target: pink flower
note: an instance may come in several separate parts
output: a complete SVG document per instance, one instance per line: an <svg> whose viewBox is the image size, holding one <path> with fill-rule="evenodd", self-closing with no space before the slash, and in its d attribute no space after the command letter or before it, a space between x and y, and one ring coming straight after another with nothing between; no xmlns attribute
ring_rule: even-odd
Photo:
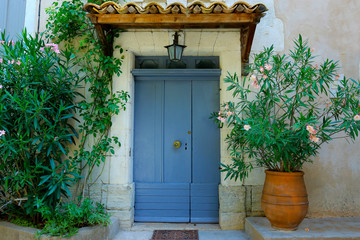
<svg viewBox="0 0 360 240"><path fill-rule="evenodd" d="M310 141L317 143L318 143L320 139L314 135L311 135L309 139L310 139Z"/></svg>
<svg viewBox="0 0 360 240"><path fill-rule="evenodd" d="M268 76L264 74L263 77L263 79L267 79L268 77Z"/></svg>
<svg viewBox="0 0 360 240"><path fill-rule="evenodd" d="M19 59L16 63L18 65L22 64L21 63Z"/></svg>
<svg viewBox="0 0 360 240"><path fill-rule="evenodd" d="M260 70L260 72L264 72L264 69L261 65Z"/></svg>
<svg viewBox="0 0 360 240"><path fill-rule="evenodd" d="M269 71L273 68L272 67L270 64L265 64L264 68Z"/></svg>
<svg viewBox="0 0 360 240"><path fill-rule="evenodd" d="M338 73L335 77L335 80L339 80L340 76Z"/></svg>
<svg viewBox="0 0 360 240"><path fill-rule="evenodd" d="M221 109L218 113L218 115L221 115L222 113Z"/></svg>
<svg viewBox="0 0 360 240"><path fill-rule="evenodd" d="M226 123L225 122L226 119L225 118L221 118L220 120L222 123Z"/></svg>
<svg viewBox="0 0 360 240"><path fill-rule="evenodd" d="M258 85L258 81L254 81L252 84L253 87L254 85L254 88L258 89L261 87Z"/></svg>
<svg viewBox="0 0 360 240"><path fill-rule="evenodd" d="M0 63L3 63L3 59L1 57L0 59Z"/></svg>
<svg viewBox="0 0 360 240"><path fill-rule="evenodd" d="M45 44L45 47L50 47L51 49L52 50L56 53L60 53L60 50L58 49L58 45L54 43L49 43ZM42 50L40 51L44 51L46 49L43 47L39 49Z"/></svg>
<svg viewBox="0 0 360 240"><path fill-rule="evenodd" d="M357 121L359 121L360 119L360 115L358 114L354 116L354 120Z"/></svg>
<svg viewBox="0 0 360 240"><path fill-rule="evenodd" d="M2 87L4 86L0 85L0 89L4 88Z"/></svg>
<svg viewBox="0 0 360 240"><path fill-rule="evenodd" d="M54 140L55 141L59 138L57 137L55 137Z"/></svg>
<svg viewBox="0 0 360 240"><path fill-rule="evenodd" d="M250 79L252 80L250 81L256 81L257 80L256 75L252 74L254 75L251 75Z"/></svg>
<svg viewBox="0 0 360 240"><path fill-rule="evenodd" d="M8 46L12 45L15 46L15 44L12 40L8 42Z"/></svg>
<svg viewBox="0 0 360 240"><path fill-rule="evenodd" d="M227 116L231 116L232 114L233 113L229 111L225 114L227 114Z"/></svg>
<svg viewBox="0 0 360 240"><path fill-rule="evenodd" d="M0 132L0 136L5 135L6 131L5 133L5 130L1 130Z"/></svg>
<svg viewBox="0 0 360 240"><path fill-rule="evenodd" d="M251 126L249 125L244 125L244 130L248 131L249 130L251 129Z"/></svg>
<svg viewBox="0 0 360 240"><path fill-rule="evenodd" d="M0 45L5 43L5 41L0 41Z"/></svg>
<svg viewBox="0 0 360 240"><path fill-rule="evenodd" d="M316 134L317 133L317 129L316 131L312 126L308 125L307 124L306 129L310 134Z"/></svg>
<svg viewBox="0 0 360 240"><path fill-rule="evenodd" d="M224 108L227 110L229 109L229 105L226 104Z"/></svg>

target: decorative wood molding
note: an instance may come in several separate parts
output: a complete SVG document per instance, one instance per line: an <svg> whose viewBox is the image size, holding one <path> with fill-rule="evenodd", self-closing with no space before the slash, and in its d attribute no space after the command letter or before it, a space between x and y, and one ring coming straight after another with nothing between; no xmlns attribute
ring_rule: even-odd
<svg viewBox="0 0 360 240"><path fill-rule="evenodd" d="M222 2L214 2L208 7L200 1L196 1L186 7L180 3L173 3L164 8L159 4L155 2L151 2L143 8L134 3L128 3L122 6L110 1L104 3L100 6L92 3L88 3L84 6L84 10L88 12L88 16L96 27L101 41L105 43L106 41L104 32L104 28L109 29L144 29L148 28L157 29L173 29L214 28L241 28L241 52L243 75L246 67L249 61L249 56L256 27L256 25L264 15L267 8L262 4L250 5L244 2L236 2L233 6L229 8Z"/></svg>

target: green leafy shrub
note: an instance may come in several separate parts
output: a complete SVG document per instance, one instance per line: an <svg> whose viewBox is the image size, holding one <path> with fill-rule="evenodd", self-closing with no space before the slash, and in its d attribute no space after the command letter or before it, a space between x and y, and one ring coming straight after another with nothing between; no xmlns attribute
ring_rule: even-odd
<svg viewBox="0 0 360 240"><path fill-rule="evenodd" d="M2 214L24 216L30 217L36 225L43 220L37 210L44 206L54 210L62 196L70 196L69 187L79 180L76 167L67 157L69 151L68 146L74 143L74 138L78 134L71 124L75 119L74 115L76 107L74 103L75 99L79 94L76 90L80 81L78 76L71 71L72 65L72 53L67 51L61 53L55 44L46 44L37 36L33 37L24 32L17 42L7 41L4 31L1 35L0 50L0 152L1 156L0 163L0 208Z"/></svg>
<svg viewBox="0 0 360 240"><path fill-rule="evenodd" d="M314 64L312 52L300 35L293 49L288 56L275 54L272 46L255 56L254 61L249 70L249 76L241 79L235 74L227 77L224 81L229 84L228 91L232 91L237 101L225 103L221 112L212 115L220 126L227 123L231 130L226 139L233 162L223 166L222 171L226 172L226 178L244 179L254 166L265 167L269 170L285 172L299 171L305 162L311 162L311 156L317 155L320 145L333 139L334 134L342 133L334 138L342 138L355 139L358 135L360 127L359 92L359 85L357 81L344 78L339 80L337 75L338 63L331 60L326 60L320 65Z"/></svg>
<svg viewBox="0 0 360 240"><path fill-rule="evenodd" d="M41 214L45 220L45 224L42 230L38 232L38 236L41 234L48 234L54 236L69 237L76 234L79 228L86 226L100 225L107 226L110 222L110 216L105 210L104 206L98 203L94 207L94 203L89 199L85 199L85 200L81 202L80 206L73 202L66 203L56 206L55 211L45 206L39 210Z"/></svg>

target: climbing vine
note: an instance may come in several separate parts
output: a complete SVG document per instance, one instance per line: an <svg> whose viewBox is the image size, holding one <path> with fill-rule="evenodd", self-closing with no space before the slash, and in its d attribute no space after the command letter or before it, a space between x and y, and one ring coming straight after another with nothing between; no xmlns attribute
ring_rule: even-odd
<svg viewBox="0 0 360 240"><path fill-rule="evenodd" d="M72 158L74 162L79 164L79 171L84 176L84 180L80 186L80 193L84 196L84 190L95 167L99 167L105 160L107 155L114 154L114 145L120 146L119 138L109 136L109 131L112 125L112 117L121 111L126 109L126 104L129 97L128 93L124 91L113 91L112 82L112 77L115 75L119 76L121 72L120 68L122 63L122 59L114 58L112 50L123 52L120 46L113 46L114 40L119 34L118 30L109 29L104 31L106 41L101 42L96 33L95 27L86 16L85 12L82 9L84 3L80 0L71 0L60 3L56 1L46 11L49 16L46 28L45 36L50 40L61 45L65 51L72 52L84 80L87 97L78 104L79 114L82 118L78 127L80 128L80 143ZM104 1L94 0L89 2L100 4Z"/></svg>

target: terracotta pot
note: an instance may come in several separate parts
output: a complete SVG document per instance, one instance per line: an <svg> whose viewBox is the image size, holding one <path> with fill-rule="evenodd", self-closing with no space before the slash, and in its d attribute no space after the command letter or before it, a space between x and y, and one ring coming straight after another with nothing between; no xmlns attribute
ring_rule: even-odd
<svg viewBox="0 0 360 240"><path fill-rule="evenodd" d="M296 230L298 226L304 218L308 210L308 200L306 188L303 176L304 172L295 172L291 173L285 172L265 171L266 175L262 197L261 201L263 210L266 216L270 222L273 228L284 230Z"/></svg>

